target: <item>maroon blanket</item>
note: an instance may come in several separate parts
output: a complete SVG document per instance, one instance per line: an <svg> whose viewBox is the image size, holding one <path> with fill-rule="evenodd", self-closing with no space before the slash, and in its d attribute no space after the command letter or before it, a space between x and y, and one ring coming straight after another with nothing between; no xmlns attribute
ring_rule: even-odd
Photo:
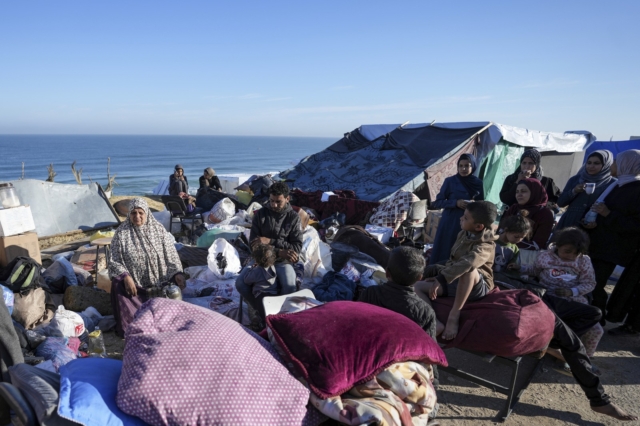
<svg viewBox="0 0 640 426"><path fill-rule="evenodd" d="M337 212L346 214L346 224L355 225L363 222L370 211L379 206L380 203L358 200L354 192L350 190L334 190L335 196L331 196L327 202L322 202L321 198L324 191L306 192L296 189L291 192L291 204L297 206L311 208L317 212L320 220L324 219Z"/></svg>

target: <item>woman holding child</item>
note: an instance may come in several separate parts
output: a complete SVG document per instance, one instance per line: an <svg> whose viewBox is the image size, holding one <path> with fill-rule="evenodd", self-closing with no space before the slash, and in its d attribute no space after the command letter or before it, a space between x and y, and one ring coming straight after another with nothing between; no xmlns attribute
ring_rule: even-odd
<svg viewBox="0 0 640 426"><path fill-rule="evenodd" d="M554 222L554 216L551 210L546 207L548 199L547 192L539 180L532 178L527 178L518 182L516 189L516 202L503 214L501 222L500 229L504 229L503 223L508 217L519 215L526 217L531 222L531 232L518 245L519 249L530 250L536 250L545 249L553 228Z"/></svg>
<svg viewBox="0 0 640 426"><path fill-rule="evenodd" d="M583 226L588 229L591 240L591 246L590 253L596 276L596 286L593 292L592 304L602 310L604 318L608 298L605 287L608 280L617 265L625 267L629 266L640 248L640 195L640 150L629 150L618 154L611 167L611 172L618 180L612 183L605 189L591 208L591 212L598 213L594 222L584 222Z"/></svg>
<svg viewBox="0 0 640 426"><path fill-rule="evenodd" d="M435 264L448 259L452 247L460 230L460 220L468 203L472 201L479 201L484 200L483 182L473 174L477 167L475 157L471 154L461 154L457 166L458 173L445 179L436 200L431 203L431 209L443 209L442 215L434 241L434 245L429 264Z"/></svg>
<svg viewBox="0 0 640 426"><path fill-rule="evenodd" d="M146 201L140 198L135 198L130 202L128 218L116 229L111 245L110 258L108 270L112 280L111 301L116 321L116 331L118 335L123 336L127 326L132 321L136 311L148 298L148 291L171 281L175 282L179 287L184 288L185 284L185 278L182 272L182 265L174 244L175 240L153 216L150 212Z"/></svg>
<svg viewBox="0 0 640 426"><path fill-rule="evenodd" d="M599 150L593 152L577 174L569 179L558 201L558 207L568 207L560 219L555 229L558 230L568 227L579 226L586 213L591 207L599 196L603 193L610 184L617 180L611 176L611 167L613 163L613 154L607 150Z"/></svg>

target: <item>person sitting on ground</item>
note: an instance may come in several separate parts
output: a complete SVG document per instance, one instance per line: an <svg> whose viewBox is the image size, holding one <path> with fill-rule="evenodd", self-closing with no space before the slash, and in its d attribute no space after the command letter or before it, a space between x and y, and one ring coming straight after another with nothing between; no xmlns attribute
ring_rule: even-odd
<svg viewBox="0 0 640 426"><path fill-rule="evenodd" d="M171 280L181 288L185 288L185 278L182 272L182 265L176 249L174 237L166 231L163 225L158 222L150 212L147 202L140 198L134 198L130 203L128 217L116 230L111 243L110 258L108 269L109 276L112 280L111 301L116 323L116 331L122 338L128 325L133 319L135 313L148 298L147 292L152 289L160 287Z"/></svg>
<svg viewBox="0 0 640 426"><path fill-rule="evenodd" d="M554 215L552 211L546 207L547 201L547 195L542 184L537 180L530 177L519 182L517 186L516 195L517 203L514 204L503 214L499 228L502 232L504 228L503 223L508 218L519 214L531 221L532 230L525 239L518 244L518 248L526 250L536 250L545 249L546 247L554 225Z"/></svg>
<svg viewBox="0 0 640 426"><path fill-rule="evenodd" d="M528 235L531 230L531 225L527 219L520 215L516 215L506 219L503 224L503 231L496 242L496 250L493 268L495 273L505 272L510 269L514 269L512 265L519 266L519 249L517 245Z"/></svg>
<svg viewBox="0 0 640 426"><path fill-rule="evenodd" d="M269 200L268 205L258 210L254 214L250 235L250 244L253 251L258 244L265 244L273 247L277 257L274 265L276 272L276 281L278 285L278 295L289 294L296 291L296 275L292 264L298 261L299 254L302 248L303 240L299 214L292 209L289 203L289 187L283 182L276 182L269 187ZM236 280L236 289L251 306L259 306L253 295L251 287L245 282L244 277L249 270L245 267Z"/></svg>
<svg viewBox="0 0 640 426"><path fill-rule="evenodd" d="M204 169L204 174L199 179L199 191L208 188L218 191L222 191L222 187L219 179L216 175L215 171L211 167L207 167L209 168Z"/></svg>
<svg viewBox="0 0 640 426"><path fill-rule="evenodd" d="M437 230L430 259L430 264L435 264L448 259L449 254L460 230L460 219L469 201L480 201L484 199L483 181L472 174L476 171L476 158L471 154L462 154L458 160L457 167L458 173L445 179L435 201L431 203L430 209L444 209Z"/></svg>
<svg viewBox="0 0 640 426"><path fill-rule="evenodd" d="M188 179L184 174L183 168L179 163L175 167L174 173L170 177L169 194L173 196L179 196L185 199L188 195L189 191Z"/></svg>
<svg viewBox="0 0 640 426"><path fill-rule="evenodd" d="M441 337L446 340L453 340L458 334L460 311L467 301L471 302L486 296L494 286L492 269L495 253L495 243L496 237L493 232L492 225L497 216L497 209L493 203L484 200L468 204L460 220L461 230L456 241L452 247L449 259L444 266L440 265L429 265L425 270L426 281L418 281L414 286L417 294L425 301L435 300L437 296L456 297L443 332ZM438 328L443 328L439 323Z"/></svg>
<svg viewBox="0 0 640 426"><path fill-rule="evenodd" d="M589 294L595 287L595 273L590 259L587 255L589 244L589 238L585 232L575 227L568 227L555 233L548 251L542 251L533 265L510 265L511 269L519 270L523 273L538 278L541 285L554 296L588 305L589 303L585 295ZM597 346L604 332L602 326L597 323L589 330L580 336L589 357L593 357L596 351Z"/></svg>
<svg viewBox="0 0 640 426"><path fill-rule="evenodd" d="M437 322L434 310L431 305L423 300L415 293L413 285L422 278L425 266L425 259L419 250L409 247L401 246L393 249L390 255L386 270L388 282L382 285L368 287L359 295L359 301L379 306L403 315L416 323L421 327L434 339L443 329L437 329Z"/></svg>
<svg viewBox="0 0 640 426"><path fill-rule="evenodd" d="M515 172L507 177L500 192L500 200L505 204L510 206L516 203L516 190L519 182L525 179L530 178L538 180L546 192L548 201L545 202L549 208L554 209L561 193L560 189L556 186L552 178L543 175L543 171L541 165L541 154L535 149L528 149L522 154L519 166Z"/></svg>
<svg viewBox="0 0 640 426"><path fill-rule="evenodd" d="M255 302L255 306L251 305L260 315L263 321L265 317L265 313L262 301L265 296L274 296L278 294L278 290L276 280L276 271L273 265L276 260L275 250L273 246L265 244L256 244L252 251L252 255L256 262L244 276L244 283L252 289L253 299L251 302Z"/></svg>

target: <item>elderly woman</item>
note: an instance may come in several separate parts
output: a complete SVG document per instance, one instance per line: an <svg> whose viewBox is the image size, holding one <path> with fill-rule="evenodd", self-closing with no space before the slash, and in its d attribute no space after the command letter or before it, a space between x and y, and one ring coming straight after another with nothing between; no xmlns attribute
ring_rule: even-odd
<svg viewBox="0 0 640 426"><path fill-rule="evenodd" d="M434 240L434 245L429 264L434 264L449 259L450 253L458 234L461 230L460 221L468 202L484 200L483 182L473 174L477 167L475 157L471 154L463 154L458 158L457 174L445 179L436 200L431 203L430 209L444 209Z"/></svg>
<svg viewBox="0 0 640 426"><path fill-rule="evenodd" d="M199 191L208 188L210 188L217 191L221 191L222 189L220 181L215 172L211 167L207 167L209 168L204 169L204 174L199 179Z"/></svg>
<svg viewBox="0 0 640 426"><path fill-rule="evenodd" d="M160 287L171 280L184 289L185 282L180 259L174 245L174 239L156 219L151 214L147 204L142 198L136 198L131 201L127 220L120 225L116 231L111 244L109 268L109 275L112 280L111 300L116 322L116 333L122 337L137 310L149 297L149 290Z"/></svg>
<svg viewBox="0 0 640 426"><path fill-rule="evenodd" d="M558 207L568 207L556 226L555 230L559 230L566 227L579 226L584 217L596 200L606 189L611 184L617 180L611 176L611 167L613 163L613 154L607 150L599 150L592 153L578 173L569 179L558 201Z"/></svg>
<svg viewBox="0 0 640 426"><path fill-rule="evenodd" d="M605 317L608 296L605 290L606 283L617 265L625 267L631 266L634 257L640 248L640 195L640 150L630 150L619 153L611 168L611 174L619 179L615 182L610 184L590 209L597 214L596 221L582 225L588 229L591 241L590 250L590 255L596 276L596 287L593 291L593 297L592 304L602 310L603 318ZM601 322L604 325L604 318Z"/></svg>
<svg viewBox="0 0 640 426"><path fill-rule="evenodd" d="M500 199L506 205L511 206L517 203L516 196L516 188L519 182L530 177L537 180L542 184L546 192L548 201L547 201L549 208L554 208L560 195L560 190L555 184L552 178L543 175L543 171L541 167L541 154L535 149L528 149L522 154L519 166L515 172L507 177L500 192Z"/></svg>

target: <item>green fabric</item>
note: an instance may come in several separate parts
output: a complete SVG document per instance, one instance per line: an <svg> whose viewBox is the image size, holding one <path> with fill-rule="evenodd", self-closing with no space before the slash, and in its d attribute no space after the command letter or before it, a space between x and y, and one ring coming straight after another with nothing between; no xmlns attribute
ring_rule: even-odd
<svg viewBox="0 0 640 426"><path fill-rule="evenodd" d="M483 182L485 196L485 200L493 202L501 211L505 207L500 200L500 192L507 176L511 174L515 170L519 163L520 157L524 151L523 147L513 144L502 139L487 156L482 166L483 174L482 178Z"/></svg>
<svg viewBox="0 0 640 426"><path fill-rule="evenodd" d="M222 238L229 241L236 239L242 233L239 231L233 231L218 229L215 228L206 232L199 237L197 241L197 247L209 248L217 238Z"/></svg>

